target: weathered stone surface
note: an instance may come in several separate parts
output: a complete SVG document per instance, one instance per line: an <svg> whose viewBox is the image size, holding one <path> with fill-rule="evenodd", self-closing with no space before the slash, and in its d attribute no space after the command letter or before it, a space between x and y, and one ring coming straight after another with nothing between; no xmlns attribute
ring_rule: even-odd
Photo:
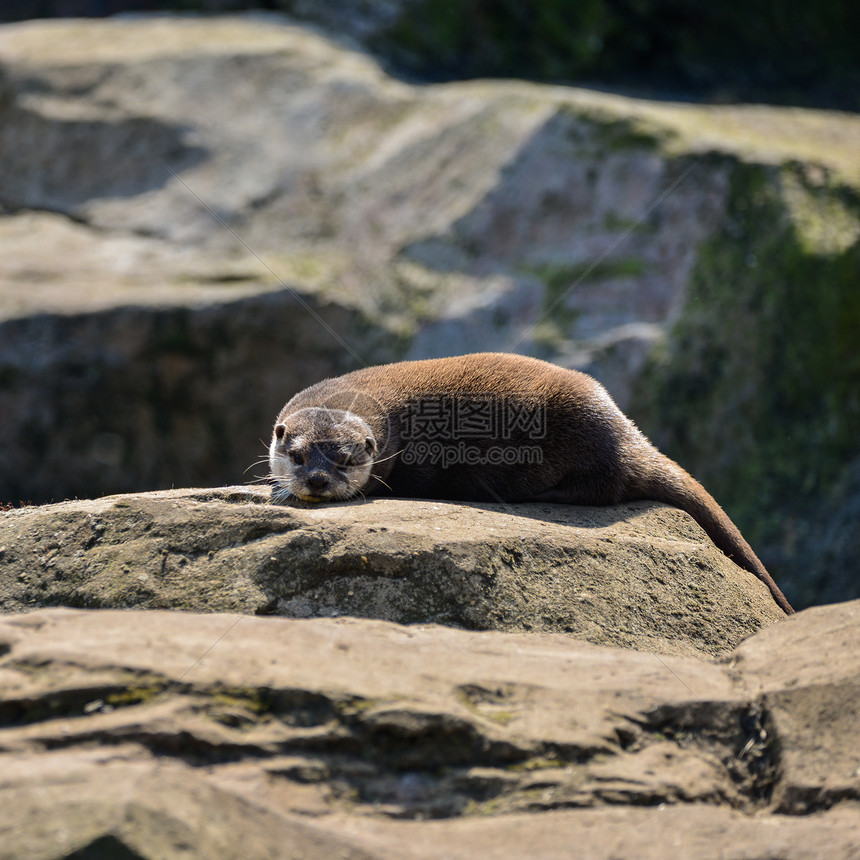
<svg viewBox="0 0 860 860"><path fill-rule="evenodd" d="M303 385L362 362L490 348L530 350L597 373L623 403L633 391L673 415L635 376L672 319L680 320L663 387L673 408L712 423L717 392L720 439L686 419L675 423L708 451L708 469L760 506L769 463L805 465L804 449L855 453L850 340L857 253L858 117L747 106L676 105L498 81L416 88L388 78L371 60L281 19L139 19L0 27L0 499L34 499L241 478L283 401ZM722 556L685 514L650 503L603 509L538 506L502 507L380 500L310 509L269 506L267 492L238 487L125 496L7 512L0 522L0 646L0 858L282 857L417 860L570 856L743 860L860 858L860 640L860 605L827 606L785 620L762 585ZM834 551L817 562L851 584L850 503L821 530ZM806 370L806 339L827 341L805 391L775 385L768 361ZM709 374L732 367L715 344L757 385L715 384ZM754 482L737 478L725 446L749 460ZM768 431L776 414L796 428L790 444ZM789 414L766 412L770 394ZM771 459L753 460L766 438ZM100 608L24 611L50 605ZM803 569L822 555L810 546Z"/></svg>
<svg viewBox="0 0 860 860"><path fill-rule="evenodd" d="M418 337L409 355L440 355L466 326L474 348L534 347L544 341L576 340L579 352L592 357L594 336L611 337L624 323L663 323L682 290L698 244L718 224L726 190L727 166L712 164L679 184L659 212L647 209L687 166L658 146L677 119L654 104L570 90L490 83L435 87L411 87L387 77L372 60L274 16L267 19L163 19L31 23L0 28L0 55L8 95L0 141L4 148L1 202L10 213L0 243L15 249L25 233L24 252L9 254L1 298L4 314L73 310L125 301L187 303L221 285L244 291L272 289L278 280L361 307L385 325ZM545 320L539 319L567 286L579 281L578 289ZM78 285L74 291L53 288L56 281ZM57 259L45 254L46 245L63 250ZM347 337L362 355L362 337ZM55 212L76 222L63 228ZM626 247L614 250L622 232Z"/></svg>
<svg viewBox="0 0 860 860"><path fill-rule="evenodd" d="M827 607L813 607L804 613L803 624L797 626L790 637L777 637L765 630L742 644L734 653L733 668L748 678L755 678L756 687L748 686L751 692L759 691L766 696L773 729L780 739L780 779L772 797L777 810L789 813L806 813L812 810L829 808L844 798L857 798L860 781L860 653L857 646L860 623L860 601ZM824 652L832 655L832 663L820 659ZM854 750L847 758L841 755L841 750Z"/></svg>
<svg viewBox="0 0 860 860"><path fill-rule="evenodd" d="M268 504L269 489L236 488L163 491L7 511L0 519L0 609L17 612L38 606L124 607L273 613L297 618L348 615L382 619L401 623L436 622L474 629L564 632L588 641L667 653L724 655L749 634L784 617L763 584L725 557L685 512L651 502L599 508L558 505L476 505L432 501L375 499L325 506L287 507Z"/></svg>
<svg viewBox="0 0 860 860"><path fill-rule="evenodd" d="M461 631L433 625L405 627L361 618L298 620L178 612L43 610L0 620L0 857L96 856L98 850L128 857L213 856L396 858L567 857L572 844L587 857L788 859L860 856L858 759L857 680L860 669L860 603L809 610L751 637L724 663L593 646L561 635ZM826 705L813 715L810 704L827 691Z"/></svg>
<svg viewBox="0 0 860 860"><path fill-rule="evenodd" d="M334 303L313 303L313 326L308 325L307 302L285 288L223 304L145 309L132 307L69 316L46 314L11 320L0 326L0 411L14 440L0 450L0 479L8 498L30 502L77 495L83 487L92 495L170 484L192 485L201 471L220 476L227 483L241 482L247 469L265 453L275 415L283 405L286 390L300 389L308 381L350 368L339 341L324 329L348 329L359 324L358 314Z"/></svg>

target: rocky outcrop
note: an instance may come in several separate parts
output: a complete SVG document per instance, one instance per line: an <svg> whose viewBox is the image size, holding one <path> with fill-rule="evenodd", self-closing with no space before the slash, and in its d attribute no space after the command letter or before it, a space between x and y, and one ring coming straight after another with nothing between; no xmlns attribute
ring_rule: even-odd
<svg viewBox="0 0 860 860"><path fill-rule="evenodd" d="M240 614L49 609L0 620L0 854L3 858L230 856L421 860L442 857L555 858L576 851L590 858L744 858L755 860L860 857L857 827L860 677L860 603L811 609L757 633L721 663L594 646L562 635L462 631L431 625L405 627L375 620L255 618Z"/></svg>
<svg viewBox="0 0 860 860"><path fill-rule="evenodd" d="M122 307L100 313L35 315L5 322L0 343L0 408L11 437L0 453L0 481L8 498L31 501L171 484L192 485L203 471L236 483L254 473L254 463L265 457L273 419L284 403L285 391L299 390L309 381L349 368L349 359L333 331L356 327L361 315L335 303L313 302L285 289L197 307Z"/></svg>
<svg viewBox="0 0 860 860"><path fill-rule="evenodd" d="M380 499L304 508L269 505L269 490L236 488L164 491L8 511L0 520L0 610L13 613L39 606L157 608L284 615L295 618L349 615L405 623L441 623L470 629L527 632L562 632L587 641L670 654L725 655L746 636L784 617L764 585L725 557L685 512L649 502L597 509L562 505L492 505Z"/></svg>
<svg viewBox="0 0 860 860"><path fill-rule="evenodd" d="M729 507L768 568L780 571L786 588L799 605L860 596L860 561L852 548L852 474L856 466L860 428L860 362L855 357L854 320L860 319L860 291L856 290L860 261L860 196L847 188L831 197L838 186L827 172L811 166L786 166L778 170L750 165L735 171L724 225L702 246L688 286L687 300L662 348L653 354L636 388L630 410L656 444L680 462L695 465L696 476Z"/></svg>
<svg viewBox="0 0 860 860"><path fill-rule="evenodd" d="M756 107L683 105L502 81L419 87L391 79L367 56L276 17L69 21L0 27L0 499L41 501L82 494L235 481L263 453L274 413L297 388L363 363L489 348L527 351L594 372L676 458L769 534L776 578L810 600L856 588L855 530L857 392L854 340L860 173L857 117ZM266 489L233 487L132 494L4 511L0 528L0 858L178 857L555 858L576 849L587 858L858 858L860 604L814 608L786 620L762 584L727 560L684 513L649 502L612 508L474 505L381 499L311 508L272 506Z"/></svg>

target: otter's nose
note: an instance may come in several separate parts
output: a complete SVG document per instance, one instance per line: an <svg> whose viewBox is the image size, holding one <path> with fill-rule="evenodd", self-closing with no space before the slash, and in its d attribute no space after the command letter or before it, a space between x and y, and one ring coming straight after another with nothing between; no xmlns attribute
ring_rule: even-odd
<svg viewBox="0 0 860 860"><path fill-rule="evenodd" d="M321 490L327 487L329 483L329 479L325 472L313 472L307 479L307 484L309 488L316 490Z"/></svg>

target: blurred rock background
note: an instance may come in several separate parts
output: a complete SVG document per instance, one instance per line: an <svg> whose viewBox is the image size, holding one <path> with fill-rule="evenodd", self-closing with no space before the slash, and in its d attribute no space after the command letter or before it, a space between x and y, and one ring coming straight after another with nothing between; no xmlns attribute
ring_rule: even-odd
<svg viewBox="0 0 860 860"><path fill-rule="evenodd" d="M860 596L860 64L860 8L843 2L769 4L652 2L522 3L500 0L309 3L274 0L248 15L242 2L123 3L118 0L10 0L1 10L0 105L0 502L37 502L115 492L251 480L279 406L304 385L362 364L488 349L521 351L595 374L658 445L701 479L728 510L797 607ZM122 11L220 13L102 17Z"/></svg>
<svg viewBox="0 0 860 860"><path fill-rule="evenodd" d="M648 89L714 101L755 101L856 110L860 107L860 66L855 45L860 29L860 8L845 0L823 0L813 5L796 0L754 4L731 0L706 3L699 0L547 0L539 4L509 0L262 0L5 0L0 20L12 21L36 17L104 16L131 11L224 13L255 9L278 11L315 24L372 52L392 71L426 82L490 76L619 87L642 94Z"/></svg>

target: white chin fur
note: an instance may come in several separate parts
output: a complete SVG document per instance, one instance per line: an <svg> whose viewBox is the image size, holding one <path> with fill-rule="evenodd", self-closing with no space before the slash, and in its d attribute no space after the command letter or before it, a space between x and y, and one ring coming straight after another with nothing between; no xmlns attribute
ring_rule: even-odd
<svg viewBox="0 0 860 860"><path fill-rule="evenodd" d="M304 487L298 487L292 482L274 476L275 480L272 492L273 499L277 502L284 502L295 499L311 503L319 503L346 500L357 496L357 490L351 487L346 487L340 492L330 492L316 495L309 493Z"/></svg>
<svg viewBox="0 0 860 860"><path fill-rule="evenodd" d="M337 487L335 491L329 491L321 495L314 495L302 484L298 484L294 479L290 463L274 451L274 444L270 460L270 479L273 483L273 499L278 502L285 502L292 498L297 498L303 501L315 503L347 500L358 496L362 487L368 482L372 467L372 461L349 472L350 481Z"/></svg>

